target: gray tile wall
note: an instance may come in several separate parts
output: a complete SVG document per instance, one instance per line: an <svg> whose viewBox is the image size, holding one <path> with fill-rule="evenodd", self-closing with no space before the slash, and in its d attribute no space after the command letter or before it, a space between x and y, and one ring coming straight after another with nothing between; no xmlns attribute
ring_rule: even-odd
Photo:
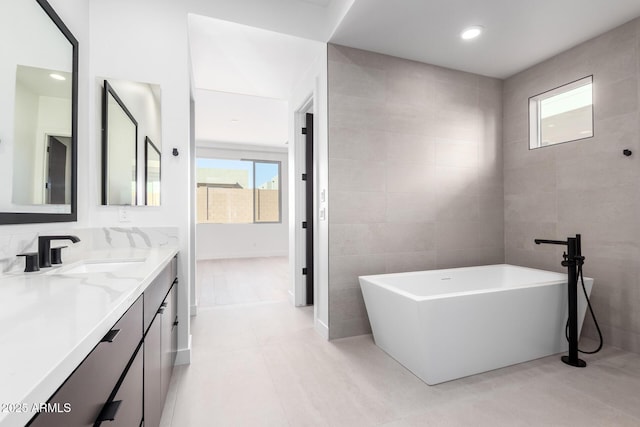
<svg viewBox="0 0 640 427"><path fill-rule="evenodd" d="M562 239L580 232L583 237L583 252L586 257L585 274L595 279L592 301L607 343L640 353L640 119L639 102L640 20L635 20L507 79L504 85L504 117L505 243L507 263L560 271L561 250L532 244L534 238ZM594 138L533 150L528 150L528 97L591 74L594 79ZM585 325L584 334L596 337L590 318ZM621 155L625 147L633 151L631 158Z"/></svg>
<svg viewBox="0 0 640 427"><path fill-rule="evenodd" d="M361 275L498 263L504 262L504 219L502 137L502 81L494 79L331 44L328 48L329 147L329 334L332 339L371 332L357 277Z"/></svg>

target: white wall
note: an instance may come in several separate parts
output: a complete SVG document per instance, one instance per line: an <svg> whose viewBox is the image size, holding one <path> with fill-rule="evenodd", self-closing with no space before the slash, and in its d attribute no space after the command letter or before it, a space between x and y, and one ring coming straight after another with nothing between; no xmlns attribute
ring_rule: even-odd
<svg viewBox="0 0 640 427"><path fill-rule="evenodd" d="M320 6L321 2L301 0L245 0L241 1L233 0L184 0L189 6L190 12L225 20L314 40L328 41L336 28L355 0L332 0L327 7Z"/></svg>
<svg viewBox="0 0 640 427"><path fill-rule="evenodd" d="M178 314L181 319L179 326L179 363L188 360L189 336L189 304L193 277L190 273L189 222L192 201L188 189L190 184L189 99L188 43L187 38L187 12L180 2L149 0L92 0L90 4L91 40L91 67L89 74L93 80L97 76L107 76L118 79L159 84L162 92L161 109L163 114L162 127L162 207L131 207L129 213L130 223L118 223L118 207L100 206L99 150L101 144L94 131L87 142L90 148L88 163L91 169L81 176L88 177L92 191L87 198L87 215L91 226L178 226L180 246L179 273L182 285L179 291ZM95 100L99 95L92 83L89 97L91 101L90 128L95 130L100 124L96 119ZM181 155L174 157L171 152L175 146Z"/></svg>
<svg viewBox="0 0 640 427"><path fill-rule="evenodd" d="M38 112L38 96L32 92L22 84L16 82L15 92L16 96L15 110L16 116L24 118L24 120L19 120L14 127L15 137L15 141L22 141L14 145L12 163L9 169L14 171L13 175L21 177L18 179L12 179L1 186L5 191L10 191L10 195L4 199L12 204L23 205L32 204L34 199L33 189L35 177L33 173L28 173L35 169L31 163L32 159L35 159L37 122ZM7 185L10 181L14 184L11 192L11 186ZM2 207L7 207L9 204L2 203Z"/></svg>
<svg viewBox="0 0 640 427"><path fill-rule="evenodd" d="M225 148L206 148L202 146L205 142L199 142L196 152L197 157L229 159L246 159L275 160L281 162L281 180L282 184L281 193L282 202L281 207L282 222L277 224L196 224L196 252L198 260L207 259L240 258L255 257L288 256L289 200L288 183L286 179L288 175L288 162L286 149L266 149L261 150L249 147L242 149L240 144L235 149Z"/></svg>
<svg viewBox="0 0 640 427"><path fill-rule="evenodd" d="M324 203L320 202L319 192L328 188L327 131L327 56L326 43L317 43L318 53L316 59L307 72L295 83L289 104L290 108L289 145L289 162L292 166L289 174L290 202L289 214L292 219L289 226L289 240L291 291L296 295L295 302L298 306L305 303L301 298L303 283L302 269L305 262L304 257L302 230L296 226L303 221L304 208L303 206L300 175L304 169L304 160L299 149L301 121L295 117L311 96L313 98L315 158L316 166L314 178L315 186L314 195L316 202L316 212L314 212L314 253L316 261L314 272L315 293L314 298L314 313L316 330L324 337L328 339L328 225L326 220L319 221L319 213L321 209L327 209L326 197Z"/></svg>

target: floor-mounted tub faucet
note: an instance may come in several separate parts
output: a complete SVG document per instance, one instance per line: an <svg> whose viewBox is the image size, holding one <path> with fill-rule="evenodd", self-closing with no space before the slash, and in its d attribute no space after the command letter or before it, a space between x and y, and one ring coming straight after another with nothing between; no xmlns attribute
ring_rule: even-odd
<svg viewBox="0 0 640 427"><path fill-rule="evenodd" d="M562 361L569 365L577 367L586 367L586 362L578 357L578 330L577 307L577 292L578 272L585 260L581 252L581 235L579 233L574 237L568 237L566 241L539 239L533 240L537 244L550 244L567 246L567 251L563 255L562 267L567 267L568 275L568 329L569 351L568 356L562 356Z"/></svg>
<svg viewBox="0 0 640 427"><path fill-rule="evenodd" d="M69 235L63 235L59 236L38 236L38 247L39 267L51 267L51 240L69 240L74 243L81 241L77 236Z"/></svg>

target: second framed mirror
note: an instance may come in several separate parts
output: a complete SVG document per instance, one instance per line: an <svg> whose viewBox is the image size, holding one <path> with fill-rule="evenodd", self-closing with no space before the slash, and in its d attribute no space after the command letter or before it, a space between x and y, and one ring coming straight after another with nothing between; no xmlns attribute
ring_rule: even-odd
<svg viewBox="0 0 640 427"><path fill-rule="evenodd" d="M101 204L106 205L141 205L160 206L160 181L161 143L160 86L152 84L115 79L98 78L97 83L102 94L101 104L102 118L102 195Z"/></svg>

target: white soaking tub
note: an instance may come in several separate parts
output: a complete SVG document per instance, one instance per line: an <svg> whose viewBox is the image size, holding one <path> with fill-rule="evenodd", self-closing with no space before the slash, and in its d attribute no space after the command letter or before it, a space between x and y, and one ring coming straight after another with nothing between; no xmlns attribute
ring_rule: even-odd
<svg viewBox="0 0 640 427"><path fill-rule="evenodd" d="M435 384L567 351L568 345L565 335L565 326L568 315L567 302L567 274L552 272L504 264L417 272L363 276L359 278L375 342L379 347L429 385ZM580 282L578 288L578 326L580 332L586 309L586 303ZM590 294L594 279L585 278L586 291Z"/></svg>

